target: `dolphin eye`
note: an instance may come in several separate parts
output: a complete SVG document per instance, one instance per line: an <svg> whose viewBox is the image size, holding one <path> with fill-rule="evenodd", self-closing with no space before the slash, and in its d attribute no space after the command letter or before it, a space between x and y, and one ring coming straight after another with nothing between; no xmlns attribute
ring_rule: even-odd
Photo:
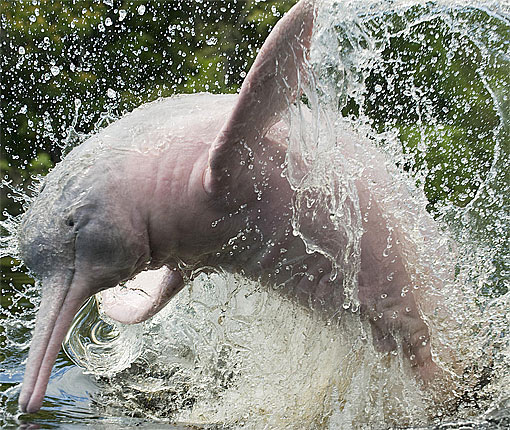
<svg viewBox="0 0 510 430"><path fill-rule="evenodd" d="M67 226L72 227L75 225L74 219L72 215L71 215L66 219L65 223Z"/></svg>

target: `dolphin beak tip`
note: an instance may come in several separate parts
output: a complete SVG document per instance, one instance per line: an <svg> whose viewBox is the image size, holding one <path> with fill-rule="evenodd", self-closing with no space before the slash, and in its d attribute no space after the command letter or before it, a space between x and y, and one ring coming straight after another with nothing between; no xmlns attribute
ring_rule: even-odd
<svg viewBox="0 0 510 430"><path fill-rule="evenodd" d="M28 399L26 394L23 391L23 387L20 395L18 399L18 407L19 411L23 412L23 413L27 412L27 408L29 399Z"/></svg>
<svg viewBox="0 0 510 430"><path fill-rule="evenodd" d="M18 400L18 406L19 410L23 413L29 413L29 414L37 412L41 408L43 399L41 396L38 396L33 393L29 395L22 393Z"/></svg>

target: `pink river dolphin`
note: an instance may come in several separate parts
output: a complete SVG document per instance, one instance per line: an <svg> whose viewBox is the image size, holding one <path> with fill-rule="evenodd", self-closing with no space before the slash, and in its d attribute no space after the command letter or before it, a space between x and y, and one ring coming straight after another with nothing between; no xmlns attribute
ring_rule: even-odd
<svg viewBox="0 0 510 430"><path fill-rule="evenodd" d="M284 173L289 129L282 118L291 103L296 103L300 79L304 75L315 13L313 0L301 0L279 21L261 49L237 96L202 94L176 96L146 104L105 128L74 149L48 174L38 195L22 219L18 235L20 255L26 265L42 280L42 294L19 400L21 411L31 413L41 408L53 364L74 316L87 298L101 291L105 312L118 321L132 323L144 321L162 309L196 271L224 270L238 273L267 285L279 286L282 292L305 306L333 314L343 309L341 275L334 277L332 261L318 252L310 252L300 236L293 234L292 217L294 191ZM428 326L422 318L413 293L402 295L402 289L414 285L406 268L404 251L398 243L387 250L387 236L399 227L390 225L382 213L383 209L369 188L373 177L357 180L356 185L363 222L358 289L361 316L370 321L375 341L384 350L401 349L418 378L426 382L434 378L438 369L432 358ZM149 269L160 269L157 284L137 282L137 275ZM132 279L136 286L121 293L119 284ZM312 219L307 229L320 229L320 219ZM339 247L346 242L345 236L338 235Z"/></svg>

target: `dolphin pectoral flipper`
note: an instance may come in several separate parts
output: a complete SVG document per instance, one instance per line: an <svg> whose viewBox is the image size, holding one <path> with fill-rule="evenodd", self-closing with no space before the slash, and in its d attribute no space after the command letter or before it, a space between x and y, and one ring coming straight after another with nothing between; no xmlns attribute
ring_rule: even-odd
<svg viewBox="0 0 510 430"><path fill-rule="evenodd" d="M204 188L208 194L217 195L224 192L229 185L237 183L237 178L244 169L241 162L248 156L243 153L248 145L252 151L252 146L260 141L271 127L280 120L280 116L298 95L300 75L305 62L306 52L310 45L314 18L314 0L301 0L279 21L262 47L242 86L237 102L209 150L208 164L204 178Z"/></svg>
<svg viewBox="0 0 510 430"><path fill-rule="evenodd" d="M151 270L142 272L134 278L121 285L99 292L102 308L105 314L116 321L126 324L133 324L142 322L153 316L158 312L181 290L184 285L184 281L182 276L178 270L172 270L165 266L157 270Z"/></svg>

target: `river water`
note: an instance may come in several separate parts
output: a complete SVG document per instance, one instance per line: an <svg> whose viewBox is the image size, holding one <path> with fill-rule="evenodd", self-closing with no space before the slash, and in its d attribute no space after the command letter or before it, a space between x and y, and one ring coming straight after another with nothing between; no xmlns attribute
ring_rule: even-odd
<svg viewBox="0 0 510 430"><path fill-rule="evenodd" d="M200 275L154 318L140 325L122 326L103 316L97 299L91 299L77 316L56 364L42 411L32 416L19 414L16 403L38 300L38 288L14 259L17 217L9 216L3 221L2 326L0 349L1 423L8 428L32 424L41 428L315 428L319 429L448 428L508 428L510 424L510 269L509 265L510 45L510 6L503 1L469 2L459 0L422 3L410 1L320 1L309 62L312 77L304 86L304 101L311 109L311 118L292 108L287 119L295 132L290 141L287 174L297 193L293 225L310 247L338 261L345 255L328 246L323 232L300 231L302 217L312 208L331 212L331 228L343 229L355 248L361 224L346 208L358 169L371 168L369 157L366 166L351 165L342 155L342 137L355 136L383 154L393 178L385 205L404 228L415 258L415 272L431 282L430 289L418 292L432 335L436 361L457 379L450 393L423 390L408 373L399 355L377 353L358 314L349 310L337 321L324 321L274 292L230 274ZM75 131L86 114L64 119L68 147L86 137ZM338 266L346 279L355 279L357 265L353 262ZM3 180L10 200L29 200L25 190L18 193ZM98 128L117 115L110 106ZM82 101L57 100L79 111ZM307 199L311 190L320 190L320 198L312 202ZM132 12L142 16L151 12L137 4ZM349 291L351 301L356 302L355 281ZM154 14L151 21L159 23L166 18ZM111 3L118 20L123 14ZM194 87L190 91L214 88Z"/></svg>

